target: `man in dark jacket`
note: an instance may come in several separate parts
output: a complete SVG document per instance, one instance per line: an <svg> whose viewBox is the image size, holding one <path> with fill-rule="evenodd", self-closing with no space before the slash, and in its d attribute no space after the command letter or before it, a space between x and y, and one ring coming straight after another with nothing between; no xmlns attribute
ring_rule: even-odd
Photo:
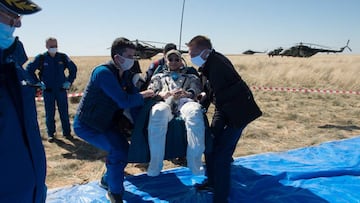
<svg viewBox="0 0 360 203"><path fill-rule="evenodd" d="M212 49L211 41L207 37L199 35L190 40L188 45L192 63L201 68L202 75L206 78L211 89L210 96L208 92L207 98L215 104L215 110L211 125L211 131L214 137L212 150L205 154L207 180L202 184L196 186L198 190L208 189L213 190L214 195L213 199L215 203L222 202L220 203L228 202L228 197L230 190L230 175L232 156L242 132L246 125L260 116L262 113L256 104L249 88L234 68L232 64L226 57Z"/></svg>
<svg viewBox="0 0 360 203"><path fill-rule="evenodd" d="M118 38L112 43L111 54L112 59L109 63L96 67L93 71L76 113L73 126L76 134L84 140L97 147L108 152L106 163L107 173L108 197L112 203L117 203L122 202L122 197L124 190L123 182L124 178L124 170L127 164L128 152L129 145L126 137L119 124L120 119L126 109L130 109L138 106L142 106L144 102L144 98L152 97L154 92L150 89L139 93L138 89L133 85L129 70L134 64L135 45L125 38Z"/></svg>
<svg viewBox="0 0 360 203"><path fill-rule="evenodd" d="M41 140L37 118L34 96L35 96L35 89L29 85L27 76L22 66L28 59L24 50L23 44L13 35L14 29L21 26L21 15L31 14L40 10L39 6L28 0L19 0L15 1L7 0L0 0L0 161L1 165L0 170L0 202L22 202L41 203L45 202L46 194L46 187L45 183L46 171L46 159L44 149Z"/></svg>

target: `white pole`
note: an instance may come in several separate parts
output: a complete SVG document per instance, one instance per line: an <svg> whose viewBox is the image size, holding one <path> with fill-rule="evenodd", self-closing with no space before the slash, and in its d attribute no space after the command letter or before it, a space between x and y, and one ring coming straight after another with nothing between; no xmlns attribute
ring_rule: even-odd
<svg viewBox="0 0 360 203"><path fill-rule="evenodd" d="M182 36L182 32L183 18L184 12L185 0L183 0L182 13L181 17L180 32L179 41L179 45L178 50L181 50L181 44Z"/></svg>

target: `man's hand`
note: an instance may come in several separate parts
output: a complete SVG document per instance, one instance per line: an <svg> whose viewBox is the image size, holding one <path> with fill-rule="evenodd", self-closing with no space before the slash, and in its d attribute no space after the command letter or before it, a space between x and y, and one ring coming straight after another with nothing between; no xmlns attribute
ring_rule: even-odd
<svg viewBox="0 0 360 203"><path fill-rule="evenodd" d="M179 89L175 89L171 91L164 92L160 92L158 95L164 99L166 99L171 96L175 97L174 98L174 99L187 98L191 98L192 96L192 94L180 88Z"/></svg>
<svg viewBox="0 0 360 203"><path fill-rule="evenodd" d="M149 98L154 96L154 91L149 89L150 90L145 90L139 93L144 97L142 98Z"/></svg>
<svg viewBox="0 0 360 203"><path fill-rule="evenodd" d="M69 90L71 85L72 84L68 81L67 81L63 83L62 88L66 90Z"/></svg>
<svg viewBox="0 0 360 203"><path fill-rule="evenodd" d="M37 83L34 85L40 88L40 89L44 91L45 89L46 91L46 86L42 81Z"/></svg>
<svg viewBox="0 0 360 203"><path fill-rule="evenodd" d="M175 99L186 98L191 98L192 96L192 94L182 89L177 89L175 90L174 90L171 92Z"/></svg>
<svg viewBox="0 0 360 203"><path fill-rule="evenodd" d="M166 99L171 96L172 96L172 93L168 91L164 92L159 92L159 94L158 94L161 98Z"/></svg>

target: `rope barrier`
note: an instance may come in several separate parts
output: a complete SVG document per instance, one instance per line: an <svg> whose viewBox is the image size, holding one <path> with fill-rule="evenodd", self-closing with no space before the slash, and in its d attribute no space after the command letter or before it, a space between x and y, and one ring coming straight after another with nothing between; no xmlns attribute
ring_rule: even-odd
<svg viewBox="0 0 360 203"><path fill-rule="evenodd" d="M360 95L360 91L356 91L338 90L334 90L316 89L298 88L280 87L264 87L252 86L251 88L254 90L272 91L287 92L306 93L314 93L333 94L345 94Z"/></svg>
<svg viewBox="0 0 360 203"><path fill-rule="evenodd" d="M314 93L333 94L345 94L356 95L360 95L360 91L337 90L315 89L300 88L280 87L268 87L252 86L251 89L254 90L264 91L281 92L285 92L304 93ZM82 97L83 95L82 91L81 93L70 93L68 94L68 98L75 97ZM43 97L41 96L39 96L34 98L37 101L43 101Z"/></svg>

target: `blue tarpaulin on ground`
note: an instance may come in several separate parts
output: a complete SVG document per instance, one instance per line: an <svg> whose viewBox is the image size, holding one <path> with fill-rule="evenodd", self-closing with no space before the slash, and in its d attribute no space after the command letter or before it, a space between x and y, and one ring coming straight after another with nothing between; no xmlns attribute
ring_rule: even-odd
<svg viewBox="0 0 360 203"><path fill-rule="evenodd" d="M248 202L252 203L259 202L263 203L296 202L302 203L319 202L349 203L360 202L360 136L355 138L338 141L327 142L317 146L302 148L279 153L268 153L236 158L233 164L232 173L231 193L229 198L230 202ZM125 202L190 202L203 203L211 202L212 193L198 192L194 189L193 185L202 181L205 176L192 176L187 168L180 167L162 172L159 177L149 177L144 174L126 177L125 186L126 191L124 195ZM108 202L105 196L106 191L98 186L98 182L91 182L87 184L48 190L47 203L69 203Z"/></svg>

